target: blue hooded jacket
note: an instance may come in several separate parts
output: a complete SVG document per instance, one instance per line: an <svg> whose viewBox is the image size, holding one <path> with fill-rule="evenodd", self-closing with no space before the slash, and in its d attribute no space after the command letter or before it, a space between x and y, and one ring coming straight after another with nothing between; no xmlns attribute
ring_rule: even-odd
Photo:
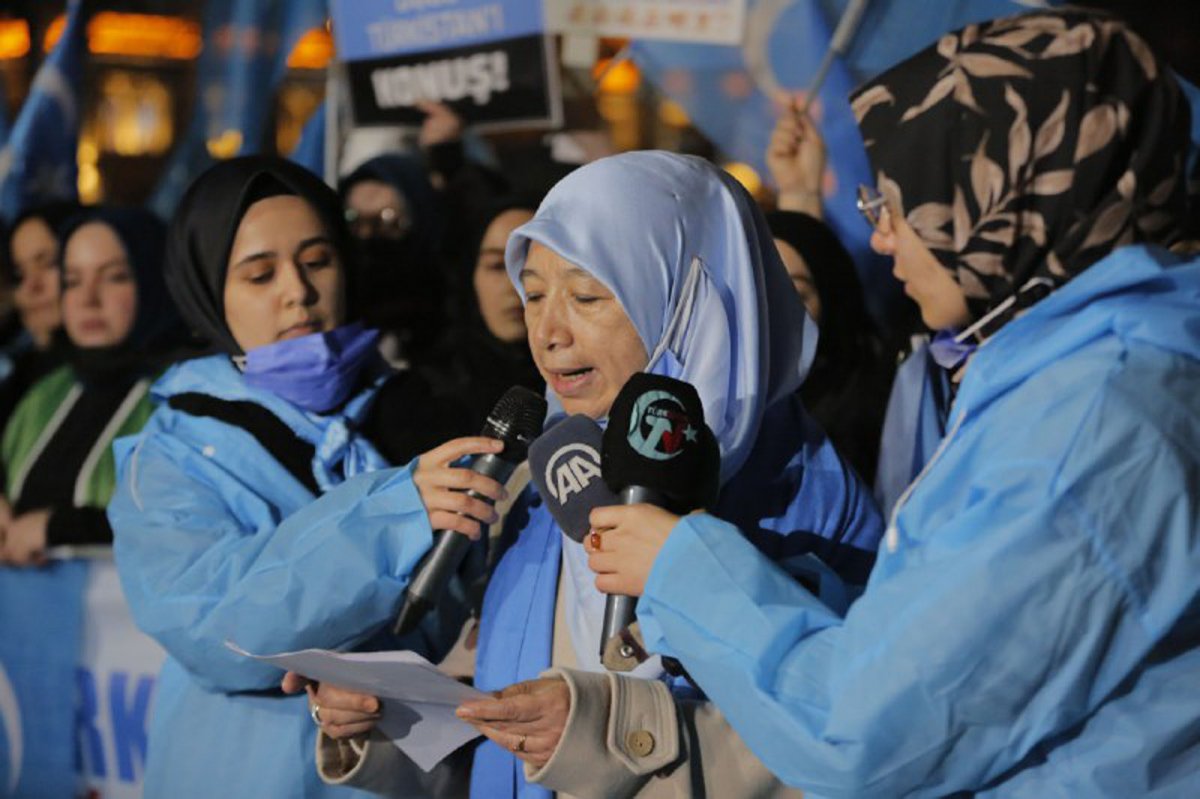
<svg viewBox="0 0 1200 799"><path fill-rule="evenodd" d="M1195 797L1200 763L1200 510L1200 261L1185 262L1160 248L1130 247L1116 251L1007 325L976 351L951 411L951 427L939 450L898 506L866 589L842 618L827 608L711 515L686 517L673 531L652 569L638 612L648 647L679 658L754 752L784 781L818 797L946 796Z"/></svg>
<svg viewBox="0 0 1200 799"><path fill-rule="evenodd" d="M365 794L321 783L315 767L315 726L309 718L305 695L286 697L279 692L280 670L234 653L224 646L227 640L258 654L310 648L407 648L439 651L452 642L465 617L465 604L441 602L438 617L404 641L377 634L393 617L412 570L433 541L425 509L411 478L413 466L392 469L354 430L369 409L377 384L351 399L339 413L323 416L306 413L268 392L248 387L227 356L218 355L179 364L151 389L160 406L140 435L115 443L120 483L108 511L115 534L115 554L123 588L137 625L159 641L169 654L157 685L144 790L149 797L346 797ZM338 483L317 498L247 431L216 419L180 411L167 404L171 397L190 393L257 404L279 418L302 440L315 446L313 474L335 476Z"/></svg>

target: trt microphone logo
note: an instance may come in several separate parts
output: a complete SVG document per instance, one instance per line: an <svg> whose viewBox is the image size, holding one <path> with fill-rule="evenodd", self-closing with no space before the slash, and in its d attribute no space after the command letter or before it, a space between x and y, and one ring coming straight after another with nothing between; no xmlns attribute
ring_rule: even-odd
<svg viewBox="0 0 1200 799"><path fill-rule="evenodd" d="M659 390L644 392L634 403L629 426L628 441L633 450L642 456L656 460L669 460L681 453L686 442L697 442L700 429L687 417L684 404L670 392Z"/></svg>
<svg viewBox="0 0 1200 799"><path fill-rule="evenodd" d="M597 449L589 445L580 443L573 443L561 447L553 453L546 466L545 483L552 497L558 502L565 505L571 495L581 493L590 485L593 480L601 476L600 455Z"/></svg>

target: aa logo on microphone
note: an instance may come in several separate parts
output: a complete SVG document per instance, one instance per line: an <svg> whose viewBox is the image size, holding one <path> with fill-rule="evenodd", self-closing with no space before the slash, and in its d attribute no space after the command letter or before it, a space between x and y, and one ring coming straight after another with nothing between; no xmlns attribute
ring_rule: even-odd
<svg viewBox="0 0 1200 799"><path fill-rule="evenodd" d="M627 438L631 447L642 456L657 460L670 460L681 453L686 442L697 442L699 429L691 423L683 403L671 393L661 390L652 390L641 395L634 404Z"/></svg>
<svg viewBox="0 0 1200 799"><path fill-rule="evenodd" d="M599 452L592 446L580 443L572 443L564 446L555 451L547 463L545 475L545 483L552 497L558 502L565 505L572 494L581 493L591 484L592 480L601 476Z"/></svg>

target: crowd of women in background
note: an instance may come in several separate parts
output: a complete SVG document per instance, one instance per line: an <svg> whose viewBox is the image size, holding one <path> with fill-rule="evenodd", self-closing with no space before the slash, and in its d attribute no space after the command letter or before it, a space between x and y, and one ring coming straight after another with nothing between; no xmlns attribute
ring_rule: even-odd
<svg viewBox="0 0 1200 799"><path fill-rule="evenodd" d="M903 795L1184 795L1200 769L1195 697L1200 610L1199 267L1177 253L1194 247L1185 181L1189 110L1168 70L1133 32L1104 16L1064 9L969 26L886 72L852 96L876 184L860 188L859 205L929 334L896 374L899 331L872 320L854 261L823 218L824 145L811 119L784 107L765 156L779 194L768 214L732 178L699 158L635 152L604 158L534 191L464 155L459 122L433 107L422 153L380 155L353 169L335 189L286 160L250 155L220 163L195 180L167 228L144 211L59 205L27 210L10 228L4 254L15 309L0 373L0 563L33 568L92 546L113 546L134 620L168 652L156 695L146 782L147 796L349 796L360 790L402 796ZM719 492L704 512L682 517L645 505L596 509L584 543L567 538L532 483L502 484L464 468L463 458L499 451L497 440L474 436L502 392L516 384L547 393L551 423L576 413L604 422L625 381L642 371L694 385L719 452ZM465 658L464 675L493 696L458 708L481 739L424 773L378 733L379 699L251 661L223 646L230 639L253 651L414 649L432 659ZM389 624L437 529L476 541L448 596L414 633L396 636ZM595 649L607 592L641 597L631 639L646 656L628 675L610 672ZM235 774L212 767L234 759L254 764Z"/></svg>

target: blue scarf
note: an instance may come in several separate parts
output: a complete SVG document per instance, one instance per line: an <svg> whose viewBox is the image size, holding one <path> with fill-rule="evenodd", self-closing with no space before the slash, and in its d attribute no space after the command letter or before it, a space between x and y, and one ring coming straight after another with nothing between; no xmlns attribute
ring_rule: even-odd
<svg viewBox="0 0 1200 799"><path fill-rule="evenodd" d="M488 634L481 636L476 661L475 686L484 691L498 690L518 682L533 679L550 666L555 604L563 536L544 504L537 498L525 505L529 516L513 546L504 554L491 577L480 624ZM485 740L476 748L471 777L471 797L517 797L521 799L550 799L553 792L525 781L522 761L490 740ZM509 518L515 522L521 511L519 504Z"/></svg>

